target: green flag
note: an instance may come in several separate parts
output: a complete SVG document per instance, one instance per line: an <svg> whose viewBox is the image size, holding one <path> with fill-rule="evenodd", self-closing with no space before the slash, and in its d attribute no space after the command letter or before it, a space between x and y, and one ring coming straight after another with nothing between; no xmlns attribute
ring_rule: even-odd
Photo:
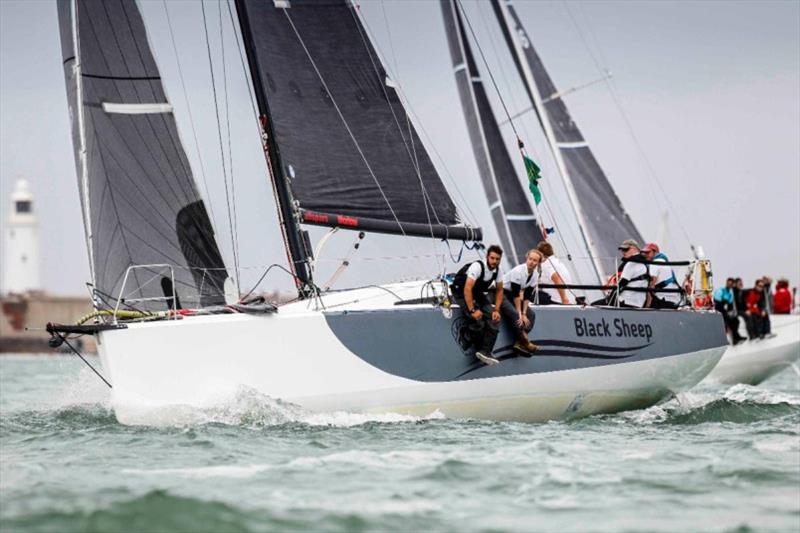
<svg viewBox="0 0 800 533"><path fill-rule="evenodd" d="M538 184L539 178L541 180L540 169L533 160L526 156L523 156L527 174L529 181L529 188L534 198L536 206L540 204L542 197Z"/></svg>

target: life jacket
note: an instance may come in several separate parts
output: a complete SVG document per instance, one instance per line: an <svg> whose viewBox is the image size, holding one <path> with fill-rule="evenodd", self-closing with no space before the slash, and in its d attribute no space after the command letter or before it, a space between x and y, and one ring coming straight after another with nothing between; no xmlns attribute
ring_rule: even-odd
<svg viewBox="0 0 800 533"><path fill-rule="evenodd" d="M628 288L645 288L649 287L650 279L650 266L645 260L643 256L639 255L629 259L629 262L636 263L641 263L645 268L645 273L641 274L630 279L620 278L619 282L624 282L620 284L620 292L624 291Z"/></svg>
<svg viewBox="0 0 800 533"><path fill-rule="evenodd" d="M498 269L494 270L492 277L488 280L484 280L485 268L483 261L479 260L477 262L480 266L480 274L473 287L473 294L485 294L488 290L491 284L495 282L498 274ZM454 295L463 298L467 277L467 272L469 268L473 263L468 263L461 267L455 276L451 288Z"/></svg>
<svg viewBox="0 0 800 533"><path fill-rule="evenodd" d="M674 284L676 288L680 288L675 275L674 270L670 269L671 273L671 277L664 280L656 284L655 287L657 289L661 289L668 288L668 286ZM654 256L654 260L657 259L664 259L664 261L668 261L667 256L662 253L658 253L658 254Z"/></svg>

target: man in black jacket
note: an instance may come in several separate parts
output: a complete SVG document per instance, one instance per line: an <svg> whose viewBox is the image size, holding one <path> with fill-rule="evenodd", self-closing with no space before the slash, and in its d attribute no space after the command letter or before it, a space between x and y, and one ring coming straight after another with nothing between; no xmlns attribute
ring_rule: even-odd
<svg viewBox="0 0 800 533"><path fill-rule="evenodd" d="M456 275L452 285L452 290L455 301L468 318L473 334L477 350L474 357L488 365L492 365L500 362L491 355L497 337L500 320L500 309L503 299L503 285L500 264L502 257L502 249L495 244L487 248L486 261L478 260L463 266ZM495 305L490 304L487 294L493 283L495 287Z"/></svg>

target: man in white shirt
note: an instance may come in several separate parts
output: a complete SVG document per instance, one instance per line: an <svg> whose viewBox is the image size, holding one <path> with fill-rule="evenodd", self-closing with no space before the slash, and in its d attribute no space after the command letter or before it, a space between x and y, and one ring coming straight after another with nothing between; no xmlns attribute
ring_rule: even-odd
<svg viewBox="0 0 800 533"><path fill-rule="evenodd" d="M545 259L541 265L542 274L541 278L543 284L564 285L569 285L573 284L572 278L568 268L559 259L554 256L554 251L552 246L549 242L543 241L537 245L537 250L543 255ZM575 304L575 299L572 291L563 287L558 288L544 288L540 293L540 304L558 303L567 304Z"/></svg>
<svg viewBox="0 0 800 533"><path fill-rule="evenodd" d="M619 289L619 301L622 306L639 308L646 307L650 299L650 296L647 290L651 285L651 277L650 266L646 263L647 259L641 252L630 257L627 257L622 270L620 274L618 283Z"/></svg>
<svg viewBox="0 0 800 533"><path fill-rule="evenodd" d="M666 265L650 264L651 285L656 291L651 296L651 300L650 307L661 309L677 309L681 302L683 295L679 292L658 292L658 289L667 289L671 291L680 288L673 270L670 266ZM647 243L642 250L642 252L648 261L657 263L662 262L667 262L668 258L665 254L661 253L658 245L654 243Z"/></svg>
<svg viewBox="0 0 800 533"><path fill-rule="evenodd" d="M502 249L496 245L492 245L487 250L485 263L479 260L463 266L456 275L452 285L452 290L455 301L465 314L470 322L470 327L475 333L476 358L486 364L492 365L500 362L491 355L498 333L500 318L500 310L503 298L503 274L500 268L500 263L502 259ZM494 283L496 288L495 303L494 308L487 298L487 292Z"/></svg>
<svg viewBox="0 0 800 533"><path fill-rule="evenodd" d="M528 333L532 330L535 319L535 315L529 304L541 273L540 265L543 259L542 254L537 250L530 250L526 256L526 262L515 267L505 274L502 281L505 293L501 307L501 313L511 327L515 334L516 341L514 345L515 350L525 356L529 356L539 347L528 339Z"/></svg>

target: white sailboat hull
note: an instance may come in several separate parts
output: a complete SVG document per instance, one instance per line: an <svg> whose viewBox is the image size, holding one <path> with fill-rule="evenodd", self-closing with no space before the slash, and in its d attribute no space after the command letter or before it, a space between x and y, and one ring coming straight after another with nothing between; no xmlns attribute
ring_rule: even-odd
<svg viewBox="0 0 800 533"><path fill-rule="evenodd" d="M269 316L227 315L193 317L182 320L132 324L126 329L100 332L99 353L112 384L112 403L120 423L149 423L151 414L171 406L212 407L233 398L242 387L316 411L388 412L423 416L438 410L446 416L503 420L539 421L646 407L695 385L709 373L725 351L724 340L699 350L663 356L651 350L656 339L606 339L610 356L597 347L542 350L543 355L527 359L506 354L499 366L474 365L474 359L460 352L450 334L452 321L430 305L413 305L399 311L383 290L364 290L331 320L331 312L308 310L305 303L292 304ZM537 308L537 322L551 334L560 323L570 332L577 312L590 318L603 311L580 309L574 306ZM419 283L392 287L393 292L419 295ZM383 313L392 313L388 328L375 328L369 320L380 319ZM340 326L366 328L355 334L356 343L336 328ZM365 355L359 344L378 340L378 353ZM428 327L405 329L421 312ZM458 371L451 380L442 378L446 362ZM676 324L684 324L696 314L671 315ZM621 314L631 323L640 316L653 317L654 313ZM542 341L554 344L590 346L568 341ZM637 350L645 341L651 341L647 350ZM623 344L633 340L636 347L629 350ZM668 337L669 331L652 334Z"/></svg>
<svg viewBox="0 0 800 533"><path fill-rule="evenodd" d="M720 361L708 377L708 381L723 384L735 384L740 383L752 385L756 385L779 373L800 360L800 315L770 315L772 331L776 336L760 340L747 341L734 346L729 347Z"/></svg>

